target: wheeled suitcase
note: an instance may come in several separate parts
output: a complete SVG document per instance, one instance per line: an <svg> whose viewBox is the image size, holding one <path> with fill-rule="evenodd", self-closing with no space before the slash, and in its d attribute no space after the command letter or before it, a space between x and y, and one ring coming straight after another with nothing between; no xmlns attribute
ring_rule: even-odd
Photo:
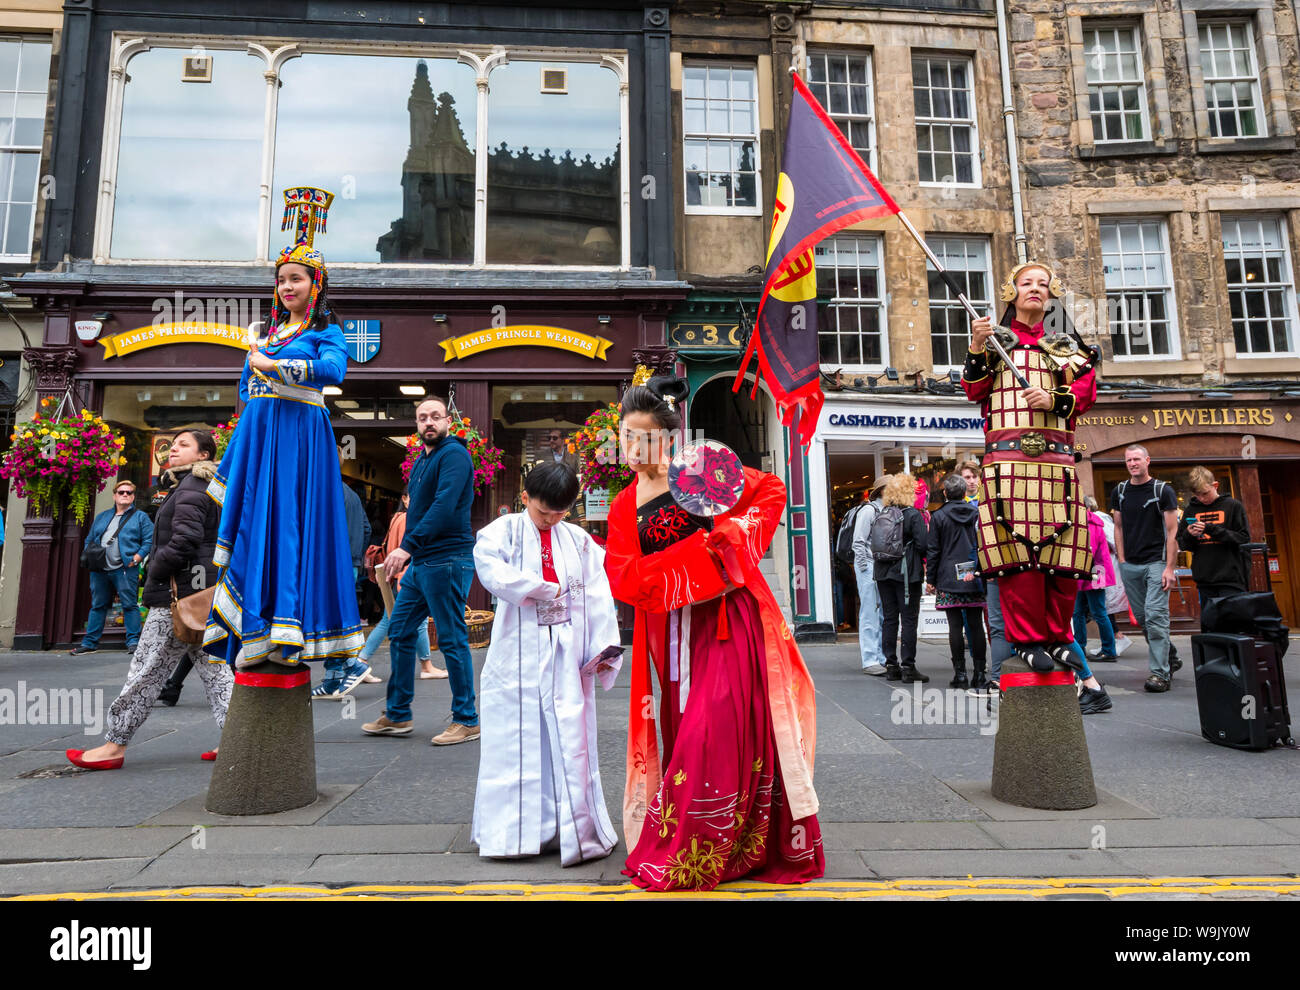
<svg viewBox="0 0 1300 990"><path fill-rule="evenodd" d="M1203 737L1214 743L1239 749L1262 750L1278 744L1293 745L1282 663L1275 645L1248 635L1224 633L1201 633L1192 636L1193 659L1198 705Z"/></svg>

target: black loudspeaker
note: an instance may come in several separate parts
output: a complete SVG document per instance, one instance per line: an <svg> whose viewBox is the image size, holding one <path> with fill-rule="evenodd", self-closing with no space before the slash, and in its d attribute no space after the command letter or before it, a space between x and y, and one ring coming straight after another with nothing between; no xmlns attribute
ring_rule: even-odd
<svg viewBox="0 0 1300 990"><path fill-rule="evenodd" d="M1192 636L1193 663L1202 734L1210 742L1241 749L1261 750L1280 743L1291 745L1290 722L1281 662L1274 644L1247 635L1204 633Z"/></svg>

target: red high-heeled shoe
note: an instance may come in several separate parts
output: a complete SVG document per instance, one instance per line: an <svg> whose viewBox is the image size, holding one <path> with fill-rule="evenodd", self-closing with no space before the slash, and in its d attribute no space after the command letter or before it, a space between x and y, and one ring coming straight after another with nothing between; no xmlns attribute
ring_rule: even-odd
<svg viewBox="0 0 1300 990"><path fill-rule="evenodd" d="M216 750L208 751L201 754L201 760L211 762L216 760L218 755Z"/></svg>
<svg viewBox="0 0 1300 990"><path fill-rule="evenodd" d="M122 767L125 757L119 757L115 759L95 761L82 759L82 754L86 751L79 749L69 749L64 752L68 760L75 766L92 770L114 770Z"/></svg>

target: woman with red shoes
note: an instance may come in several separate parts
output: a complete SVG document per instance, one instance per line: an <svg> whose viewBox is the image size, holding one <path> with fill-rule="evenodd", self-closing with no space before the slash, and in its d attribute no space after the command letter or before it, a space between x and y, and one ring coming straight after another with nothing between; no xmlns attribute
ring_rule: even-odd
<svg viewBox="0 0 1300 990"><path fill-rule="evenodd" d="M636 607L630 705L627 780L624 803L624 833L630 853L623 872L642 888L707 890L740 877L775 883L803 883L824 875L824 858L812 774L816 728L813 684L759 566L786 508L785 489L778 477L744 468L741 500L731 510L711 518L692 515L675 502L668 485L670 439L683 425L677 405L686 397L686 383L672 378L653 378L644 386L634 386L623 396L620 444L636 479L611 505L605 566L614 596ZM656 735L650 672L652 663L662 689L659 719L662 753Z"/></svg>
<svg viewBox="0 0 1300 990"><path fill-rule="evenodd" d="M141 601L149 609L123 690L109 708L105 744L90 750L66 750L67 759L77 766L98 771L121 768L128 743L147 718L167 680L183 656L187 655L200 675L219 730L224 725L234 677L226 663L210 662L199 644L186 644L174 636L170 606L173 593L180 599L215 585L218 573L213 561L221 509L205 493L213 475L216 446L210 431L188 430L179 433L171 446L167 476L174 485L156 512L154 540ZM214 751L202 754L204 760L216 759Z"/></svg>

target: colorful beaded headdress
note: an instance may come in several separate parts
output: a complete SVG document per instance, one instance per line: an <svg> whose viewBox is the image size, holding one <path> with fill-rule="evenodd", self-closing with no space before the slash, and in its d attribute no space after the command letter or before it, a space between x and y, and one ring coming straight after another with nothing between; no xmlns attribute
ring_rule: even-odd
<svg viewBox="0 0 1300 990"><path fill-rule="evenodd" d="M335 194L315 187L298 187L284 190L285 206L282 222L282 231L294 227L294 243L283 248L276 261L276 269L287 263L296 263L307 267L312 273L312 287L304 320L304 326L310 326L314 316L315 308L326 272L324 257L312 246L316 232L326 233L328 211ZM276 292L271 317L271 327L278 326L288 317Z"/></svg>
<svg viewBox="0 0 1300 990"><path fill-rule="evenodd" d="M1015 282L1020 273L1029 268L1037 268L1047 272L1049 279L1049 293L1052 297L1060 299L1064 292L1062 284L1052 268L1045 264L1035 261L1029 261L1015 266L1008 275L1001 288L1001 299L1005 302L1012 302L1016 299L1017 293Z"/></svg>

